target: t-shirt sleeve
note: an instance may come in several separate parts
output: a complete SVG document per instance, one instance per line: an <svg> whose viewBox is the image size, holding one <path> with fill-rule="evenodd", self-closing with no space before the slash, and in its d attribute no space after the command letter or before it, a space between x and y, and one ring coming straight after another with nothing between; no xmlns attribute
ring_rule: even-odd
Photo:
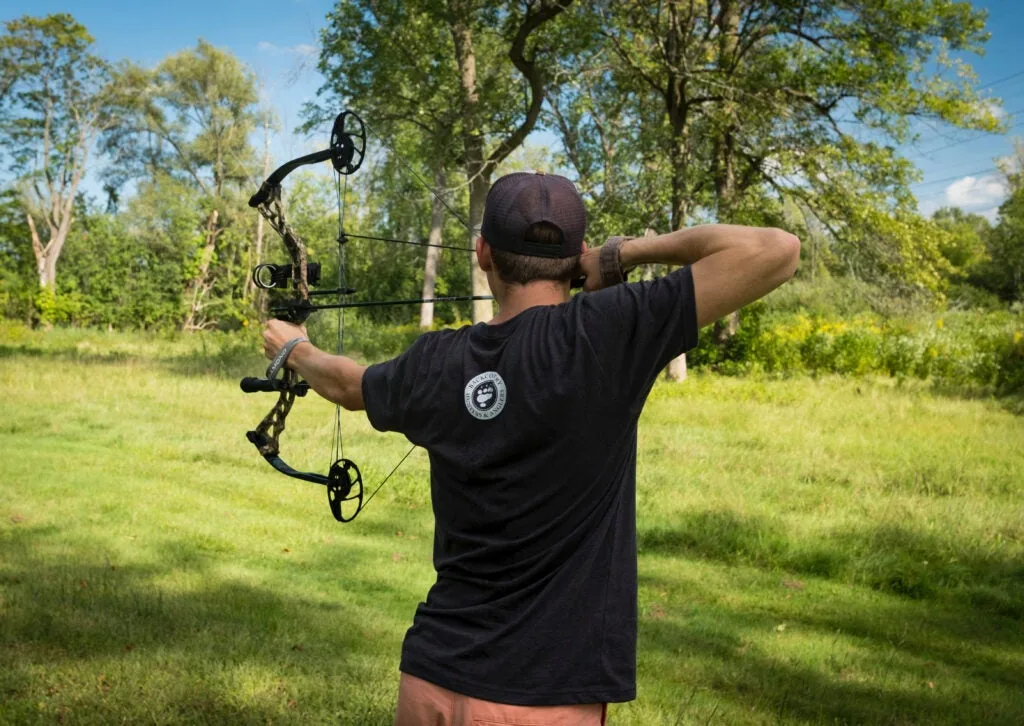
<svg viewBox="0 0 1024 726"><path fill-rule="evenodd" d="M395 358L369 366L363 373L362 388L365 410L369 421L374 428L380 431L396 431L404 434L414 442L418 432L424 430L428 424L429 410L424 404L431 375L429 371L431 346L429 333L419 337L407 350Z"/></svg>
<svg viewBox="0 0 1024 726"><path fill-rule="evenodd" d="M697 346L698 331L692 271L688 265L655 280L622 284L584 295L581 304L587 335L611 386L626 394L631 402L646 394L659 373L673 359Z"/></svg>

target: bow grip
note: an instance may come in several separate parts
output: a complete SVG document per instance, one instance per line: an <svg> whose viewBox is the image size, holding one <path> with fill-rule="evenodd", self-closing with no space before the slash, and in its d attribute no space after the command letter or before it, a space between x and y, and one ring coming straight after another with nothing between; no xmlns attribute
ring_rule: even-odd
<svg viewBox="0 0 1024 726"><path fill-rule="evenodd" d="M273 379L253 377L246 377L241 380L240 385L241 390L246 393L269 392L278 392L284 390L283 379L277 378ZM301 381L292 386L290 390L296 395L300 397L305 396L308 392L310 387L308 382Z"/></svg>

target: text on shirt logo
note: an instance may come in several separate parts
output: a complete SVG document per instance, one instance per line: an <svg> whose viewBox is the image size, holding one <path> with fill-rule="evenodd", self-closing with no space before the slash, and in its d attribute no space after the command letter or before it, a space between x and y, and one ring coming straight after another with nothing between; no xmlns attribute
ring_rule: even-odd
<svg viewBox="0 0 1024 726"><path fill-rule="evenodd" d="M487 420L496 417L505 407L507 392L505 384L501 376L496 371L489 371L480 374L471 379L466 385L464 392L464 401L467 409L471 415L480 420Z"/></svg>

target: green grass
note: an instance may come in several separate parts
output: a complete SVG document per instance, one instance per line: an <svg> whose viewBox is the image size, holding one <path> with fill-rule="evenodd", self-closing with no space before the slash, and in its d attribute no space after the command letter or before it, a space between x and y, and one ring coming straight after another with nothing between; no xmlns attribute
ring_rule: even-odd
<svg viewBox="0 0 1024 726"><path fill-rule="evenodd" d="M168 342L142 336L85 337L58 333L0 345L0 380L4 393L0 428L0 723L391 723L401 639L432 579L426 456L416 452L355 523L340 526L330 517L323 489L274 475L242 436L265 413L271 398L239 394L234 376L257 365L221 339ZM639 468L640 610L638 701L611 707L610 724L1018 724L1024 721L1024 422L994 400L969 400L881 380L801 379L776 382L696 376L682 386L658 385L641 423ZM285 453L298 466L325 468L333 409L312 399L297 404L282 440ZM361 465L367 484L376 483L406 451L402 437L377 435L356 414L345 417L346 454Z"/></svg>

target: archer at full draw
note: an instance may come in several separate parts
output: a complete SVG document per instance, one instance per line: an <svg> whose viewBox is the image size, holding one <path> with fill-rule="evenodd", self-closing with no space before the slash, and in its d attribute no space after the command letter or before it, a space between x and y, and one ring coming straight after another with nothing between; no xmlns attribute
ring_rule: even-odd
<svg viewBox="0 0 1024 726"><path fill-rule="evenodd" d="M344 110L334 120L329 148L287 162L272 173L249 200L249 206L255 208L281 237L290 260L288 264L260 264L253 271L253 284L274 294L269 310L273 317L298 325L302 324L316 311L331 309L338 310L339 326L344 326L344 311L349 308L493 299L489 296L457 296L399 300L358 300L358 291L346 283L346 247L350 241L373 241L460 250L472 254L473 248L355 234L345 230L342 182L361 167L366 156L367 126L356 113ZM361 472L355 462L342 455L341 407L336 404L332 463L326 474L299 470L288 464L280 454L280 438L295 399L306 396L311 387L284 364L285 355L270 364L264 377L246 377L241 382L241 390L247 393L277 393L277 400L264 418L246 436L270 465L281 474L326 487L331 513L340 522L350 522L357 516L413 451L412 446L365 499ZM293 171L303 166L330 161L338 190L338 275L334 288L317 290L321 283L321 264L308 260L306 245L285 219L281 182ZM441 198L436 198L469 230L469 224ZM339 335L335 353L343 354L343 337Z"/></svg>

